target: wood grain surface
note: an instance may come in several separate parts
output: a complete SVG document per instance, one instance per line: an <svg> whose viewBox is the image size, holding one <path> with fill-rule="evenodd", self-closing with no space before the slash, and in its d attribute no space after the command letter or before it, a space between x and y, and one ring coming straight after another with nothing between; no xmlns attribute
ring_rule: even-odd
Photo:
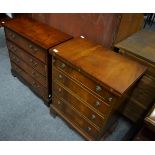
<svg viewBox="0 0 155 155"><path fill-rule="evenodd" d="M146 67L138 63L137 62L124 57L108 49L103 47L100 45L95 44L85 39L77 38L69 41L63 44L56 46L55 49L59 52L55 52L55 55L61 57L61 58L66 60L70 63L74 65L85 72L94 77L99 81L103 83L113 89L120 94L122 94L137 80L143 75L146 69ZM51 49L49 53L53 53L53 49Z"/></svg>
<svg viewBox="0 0 155 155"><path fill-rule="evenodd" d="M11 20L5 23L4 26L14 31L19 33L22 37L23 36L28 39L46 49L47 49L60 43L67 40L72 38L71 36L60 31L56 29L42 23L37 21L30 18L24 17L18 17L18 18Z"/></svg>

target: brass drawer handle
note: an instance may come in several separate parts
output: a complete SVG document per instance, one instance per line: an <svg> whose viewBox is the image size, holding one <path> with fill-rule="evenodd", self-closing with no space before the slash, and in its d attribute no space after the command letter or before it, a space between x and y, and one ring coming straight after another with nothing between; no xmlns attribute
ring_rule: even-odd
<svg viewBox="0 0 155 155"><path fill-rule="evenodd" d="M109 96L108 101L111 102L113 98L111 96L110 98Z"/></svg>
<svg viewBox="0 0 155 155"><path fill-rule="evenodd" d="M64 69L66 65L63 63L61 65L62 70L63 69Z"/></svg>
<svg viewBox="0 0 155 155"><path fill-rule="evenodd" d="M96 85L98 86L96 86L96 91L98 92L102 90L101 86Z"/></svg>
<svg viewBox="0 0 155 155"><path fill-rule="evenodd" d="M38 51L38 49L32 46L34 45L30 44L27 46L31 49L34 54Z"/></svg>
<svg viewBox="0 0 155 155"><path fill-rule="evenodd" d="M93 120L97 117L93 114L91 116L92 121Z"/></svg>
<svg viewBox="0 0 155 155"><path fill-rule="evenodd" d="M36 84L36 82L34 80L32 83L32 86L35 86Z"/></svg>
<svg viewBox="0 0 155 155"><path fill-rule="evenodd" d="M15 34L12 34L12 38L15 39Z"/></svg>
<svg viewBox="0 0 155 155"><path fill-rule="evenodd" d="M62 103L59 101L56 103L59 105Z"/></svg>
<svg viewBox="0 0 155 155"><path fill-rule="evenodd" d="M39 50L36 48L34 48L34 51L37 52Z"/></svg>
<svg viewBox="0 0 155 155"><path fill-rule="evenodd" d="M21 61L18 59L16 59L16 62L19 63Z"/></svg>
<svg viewBox="0 0 155 155"><path fill-rule="evenodd" d="M12 59L15 60L16 59L15 56L12 56Z"/></svg>
<svg viewBox="0 0 155 155"><path fill-rule="evenodd" d="M33 59L28 60L31 62L34 67L35 67L39 64L37 62L33 61Z"/></svg>
<svg viewBox="0 0 155 155"><path fill-rule="evenodd" d="M87 130L88 131L90 132L92 130L91 127L88 127Z"/></svg>
<svg viewBox="0 0 155 155"><path fill-rule="evenodd" d="M33 65L34 67L38 66L38 63L36 62L35 61Z"/></svg>
<svg viewBox="0 0 155 155"><path fill-rule="evenodd" d="M38 88L40 88L40 86L38 85L35 86Z"/></svg>
<svg viewBox="0 0 155 155"><path fill-rule="evenodd" d="M30 44L28 46L31 50L33 46Z"/></svg>
<svg viewBox="0 0 155 155"><path fill-rule="evenodd" d="M36 77L39 75L34 71L32 71L32 75Z"/></svg>
<svg viewBox="0 0 155 155"><path fill-rule="evenodd" d="M13 38L15 38L15 34L14 34L10 32L10 34L9 34L11 38L15 39Z"/></svg>
<svg viewBox="0 0 155 155"><path fill-rule="evenodd" d="M16 53L17 49L15 46L13 49Z"/></svg>
<svg viewBox="0 0 155 155"><path fill-rule="evenodd" d="M96 106L97 107L98 107L102 104L98 101L97 100L95 104Z"/></svg>
<svg viewBox="0 0 155 155"><path fill-rule="evenodd" d="M32 85L33 87L40 88L39 84L38 86L37 84L34 80L32 83Z"/></svg>
<svg viewBox="0 0 155 155"><path fill-rule="evenodd" d="M60 78L58 79L62 79L62 75L60 73L58 77Z"/></svg>

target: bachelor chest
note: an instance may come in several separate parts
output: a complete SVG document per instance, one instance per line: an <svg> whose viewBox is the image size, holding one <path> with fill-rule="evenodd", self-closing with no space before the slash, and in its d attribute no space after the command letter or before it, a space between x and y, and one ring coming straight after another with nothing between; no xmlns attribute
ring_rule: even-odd
<svg viewBox="0 0 155 155"><path fill-rule="evenodd" d="M49 77L50 77L49 72L49 48L59 44L72 38L72 37L66 34L48 26L31 19L23 17L15 19L9 21L4 24L6 39L7 47L8 47L11 64L11 69L12 73L20 79L26 84L39 96L46 102L48 102L51 98L51 89L49 86L50 82Z"/></svg>
<svg viewBox="0 0 155 155"><path fill-rule="evenodd" d="M142 76L145 71L146 67L134 61L124 57L105 48L100 45L91 42L85 39L77 38L68 41L50 49L50 53L52 56L52 83L51 87L53 91L51 107L51 111L55 112L59 115L88 140L99 140L103 136L104 132L112 123L112 119L113 115L118 109L121 103L125 100L127 95L138 79Z"/></svg>
<svg viewBox="0 0 155 155"><path fill-rule="evenodd" d="M147 30L143 30L138 32L126 39L119 43L114 46L120 49L119 50L120 54L133 59L142 64L143 64L148 67L148 68L145 74L141 79L135 88L131 96L131 97L125 107L123 108L122 113L134 122L144 121L143 120L148 111L153 104L155 99L155 32Z"/></svg>

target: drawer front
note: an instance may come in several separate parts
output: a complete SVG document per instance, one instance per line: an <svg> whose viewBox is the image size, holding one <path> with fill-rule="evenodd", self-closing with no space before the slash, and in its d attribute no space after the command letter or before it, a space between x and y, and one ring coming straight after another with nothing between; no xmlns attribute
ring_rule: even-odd
<svg viewBox="0 0 155 155"><path fill-rule="evenodd" d="M20 59L14 54L11 52L9 52L11 61L12 61L19 66L21 67L19 68L21 68L32 77L39 82L45 87L47 87L47 79L43 76L28 65Z"/></svg>
<svg viewBox="0 0 155 155"><path fill-rule="evenodd" d="M40 96L44 98L46 101L48 98L48 93L47 89L42 86L41 84L36 81L21 69L13 62L11 62L12 68L13 70L17 72L20 76L30 84L32 89Z"/></svg>
<svg viewBox="0 0 155 155"><path fill-rule="evenodd" d="M7 40L7 45L9 50L15 54L21 59L28 64L33 68L43 75L46 76L47 76L47 66L43 63L37 59L26 52L11 42Z"/></svg>
<svg viewBox="0 0 155 155"><path fill-rule="evenodd" d="M83 130L81 131L87 134L91 137L93 138L91 139L96 139L100 134L100 132L93 126L82 117L74 108L70 106L65 102L60 99L55 95L54 94L52 102L53 104L51 105L54 110L58 111L62 114L69 120L79 128L79 130Z"/></svg>
<svg viewBox="0 0 155 155"><path fill-rule="evenodd" d="M105 109L105 113L102 115L98 114L97 112L93 110L88 106L84 103L80 101L76 96L75 98L74 94L70 94L72 93L64 87L63 87L57 83L54 83L53 86L54 91L53 93L62 98L65 100L79 112L85 117L91 121L93 123L100 128L104 126L105 121L104 117L106 117L108 110L108 108Z"/></svg>
<svg viewBox="0 0 155 155"><path fill-rule="evenodd" d="M155 80L153 80L150 76L146 75L144 75L141 79L136 87L133 91L131 95L131 97L124 108L122 112L122 113L134 122L136 122L140 120L143 120L150 107L152 106L155 100L155 94L154 96L155 88Z"/></svg>
<svg viewBox="0 0 155 155"><path fill-rule="evenodd" d="M144 106L144 108L148 109L149 106L150 108L150 104L154 102L155 98L155 80L150 77L152 76L144 75L141 79L138 84L134 90L132 94L132 98L133 98Z"/></svg>
<svg viewBox="0 0 155 155"><path fill-rule="evenodd" d="M104 115L108 110L109 112L110 106L103 101L99 98L98 98L89 92L84 88L79 85L75 82L70 79L65 75L61 72L58 72L60 71L54 69L53 72L53 85L55 80L56 81L57 81L63 85L61 86L68 88L68 90L69 90L75 94L76 94L77 97L81 99L81 100L85 102L96 109L97 110L102 114ZM56 91L58 90L55 90L55 86L53 86L53 90ZM61 79L60 77L61 74Z"/></svg>
<svg viewBox="0 0 155 155"><path fill-rule="evenodd" d="M43 49L34 44L30 41L26 39L14 32L8 29L5 29L6 37L8 39L15 43L20 47L27 51L29 53L43 62L46 62L46 50Z"/></svg>
<svg viewBox="0 0 155 155"><path fill-rule="evenodd" d="M141 103L136 102L138 101L133 101L135 100L131 98L130 100L124 108L122 112L123 114L124 115L132 121L132 122L137 123L139 121L143 121L145 116L146 116L148 110L144 108L141 104Z"/></svg>
<svg viewBox="0 0 155 155"><path fill-rule="evenodd" d="M54 66L64 72L70 77L74 79L76 81L81 84L85 87L91 91L96 95L100 96L106 103L114 103L116 99L116 96L115 96L109 92L103 87L99 85L95 82L85 76L78 71L67 65L63 62L59 60L54 58Z"/></svg>

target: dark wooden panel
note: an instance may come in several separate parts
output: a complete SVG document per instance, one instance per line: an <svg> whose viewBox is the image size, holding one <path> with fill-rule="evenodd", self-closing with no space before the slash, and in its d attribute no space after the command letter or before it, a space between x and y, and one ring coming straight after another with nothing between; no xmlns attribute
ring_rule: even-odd
<svg viewBox="0 0 155 155"><path fill-rule="evenodd" d="M91 40L94 42L101 44L106 47L112 47L114 42L115 43L123 39L124 39L133 33L136 32L141 29L141 27L143 23L144 18L142 13L136 13L138 14L132 13L127 13L129 14L123 13L116 14L112 13L48 13L50 14L44 13L32 13L32 18L42 22L46 24L59 29L62 31L72 35L72 36L77 37L82 35Z"/></svg>
<svg viewBox="0 0 155 155"><path fill-rule="evenodd" d="M141 80L140 80L138 84L133 91L131 95L131 97L124 108L122 112L123 112L124 116L125 115L129 118L134 122L142 121L146 114L148 110L151 106L153 102L155 99L155 94L154 96L155 88L155 80L153 80L150 76L144 75Z"/></svg>
<svg viewBox="0 0 155 155"><path fill-rule="evenodd" d="M93 41L101 44L107 47L111 47L113 42L113 38L115 34L114 32L117 30L117 27L119 23L118 20L118 14L116 14L90 13L86 14L86 13L78 13L72 14L74 13L61 14L63 13L55 14L56 13L48 14L40 14L36 13L38 14L32 14L32 18L36 19L51 26L61 30L62 31L67 33L75 37L81 36L82 35L89 39Z"/></svg>
<svg viewBox="0 0 155 155"><path fill-rule="evenodd" d="M144 126L143 128L142 126L142 128L134 138L134 141L155 141L155 133L148 128Z"/></svg>

